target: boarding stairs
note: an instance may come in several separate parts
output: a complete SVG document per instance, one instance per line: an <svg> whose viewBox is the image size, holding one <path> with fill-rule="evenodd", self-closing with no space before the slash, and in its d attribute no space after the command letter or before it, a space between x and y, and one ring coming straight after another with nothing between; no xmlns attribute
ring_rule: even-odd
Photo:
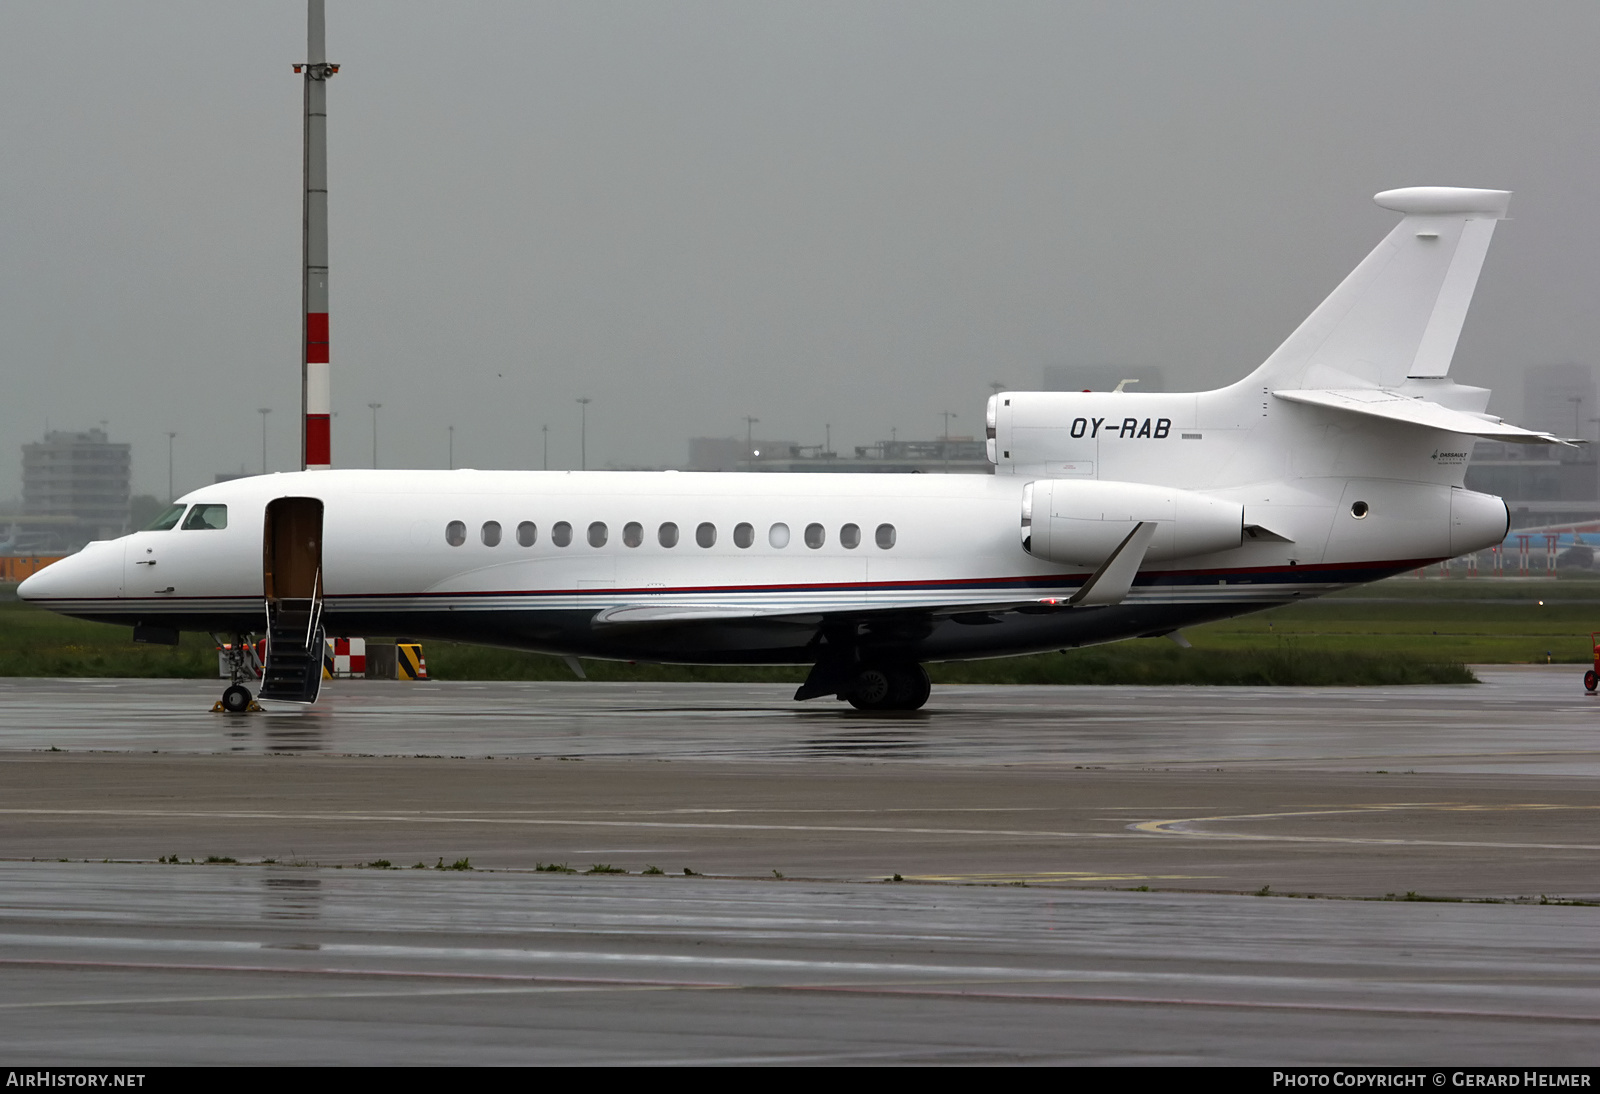
<svg viewBox="0 0 1600 1094"><path fill-rule="evenodd" d="M304 703L315 703L322 681L325 634L322 624L322 603L320 581L314 585L316 597L270 599L266 601L267 619L266 653L259 696L264 699Z"/></svg>

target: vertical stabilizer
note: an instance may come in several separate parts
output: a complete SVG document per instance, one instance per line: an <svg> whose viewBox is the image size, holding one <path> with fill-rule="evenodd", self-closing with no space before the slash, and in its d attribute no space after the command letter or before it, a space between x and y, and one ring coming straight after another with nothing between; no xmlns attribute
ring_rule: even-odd
<svg viewBox="0 0 1600 1094"><path fill-rule="evenodd" d="M1497 219L1506 217L1510 191L1417 186L1376 194L1377 205L1405 214L1404 219L1266 361L1247 381L1287 389L1393 387L1412 377L1446 377Z"/></svg>

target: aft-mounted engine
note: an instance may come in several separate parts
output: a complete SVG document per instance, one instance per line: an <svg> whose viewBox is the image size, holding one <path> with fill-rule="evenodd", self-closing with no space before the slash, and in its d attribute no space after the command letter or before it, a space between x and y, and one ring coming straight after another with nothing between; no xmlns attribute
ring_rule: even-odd
<svg viewBox="0 0 1600 1094"><path fill-rule="evenodd" d="M1037 480L1024 486L1021 518L1024 549L1034 556L1063 564L1096 567L1103 563L1140 523L1155 523L1156 530L1144 558L1152 562L1200 556L1239 547L1244 539L1244 505L1193 491L1138 483L1085 480Z"/></svg>

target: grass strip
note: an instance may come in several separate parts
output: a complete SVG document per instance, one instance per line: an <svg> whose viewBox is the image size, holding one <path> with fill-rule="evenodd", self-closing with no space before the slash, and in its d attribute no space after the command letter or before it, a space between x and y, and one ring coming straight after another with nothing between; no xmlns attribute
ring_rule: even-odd
<svg viewBox="0 0 1600 1094"><path fill-rule="evenodd" d="M1499 661L1493 654L1528 654L1520 660L1542 659L1542 649L1560 646L1565 659L1587 660L1587 635L1574 636L1577 615L1529 613L1525 605L1511 605L1497 618L1418 613L1408 606L1352 605L1329 601L1294 605L1274 612L1193 629L1194 649L1181 649L1164 639L1131 641L1052 654L931 665L929 674L939 684L1177 684L1313 686L1474 683L1458 650L1484 653L1472 660ZM0 676L67 677L216 678L215 647L207 635L185 634L177 647L132 644L128 628L68 619L13 600L0 600ZM528 653L453 643L428 642L425 649L431 675L442 680L571 680L571 671L561 659ZM590 679L609 681L800 683L806 668L654 665L585 660ZM1416 634L1416 628L1441 625L1478 632L1454 634L1449 640Z"/></svg>

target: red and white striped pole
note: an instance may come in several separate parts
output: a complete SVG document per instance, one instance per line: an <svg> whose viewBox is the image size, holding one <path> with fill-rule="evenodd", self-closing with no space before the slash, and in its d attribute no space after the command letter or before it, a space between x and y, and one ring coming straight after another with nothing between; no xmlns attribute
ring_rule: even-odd
<svg viewBox="0 0 1600 1094"><path fill-rule="evenodd" d="M326 82L340 67L326 62L324 0L308 0L308 47L306 63L294 65L295 72L304 74L303 335L302 340L302 467L308 470L331 468L331 403L329 334L326 92Z"/></svg>

